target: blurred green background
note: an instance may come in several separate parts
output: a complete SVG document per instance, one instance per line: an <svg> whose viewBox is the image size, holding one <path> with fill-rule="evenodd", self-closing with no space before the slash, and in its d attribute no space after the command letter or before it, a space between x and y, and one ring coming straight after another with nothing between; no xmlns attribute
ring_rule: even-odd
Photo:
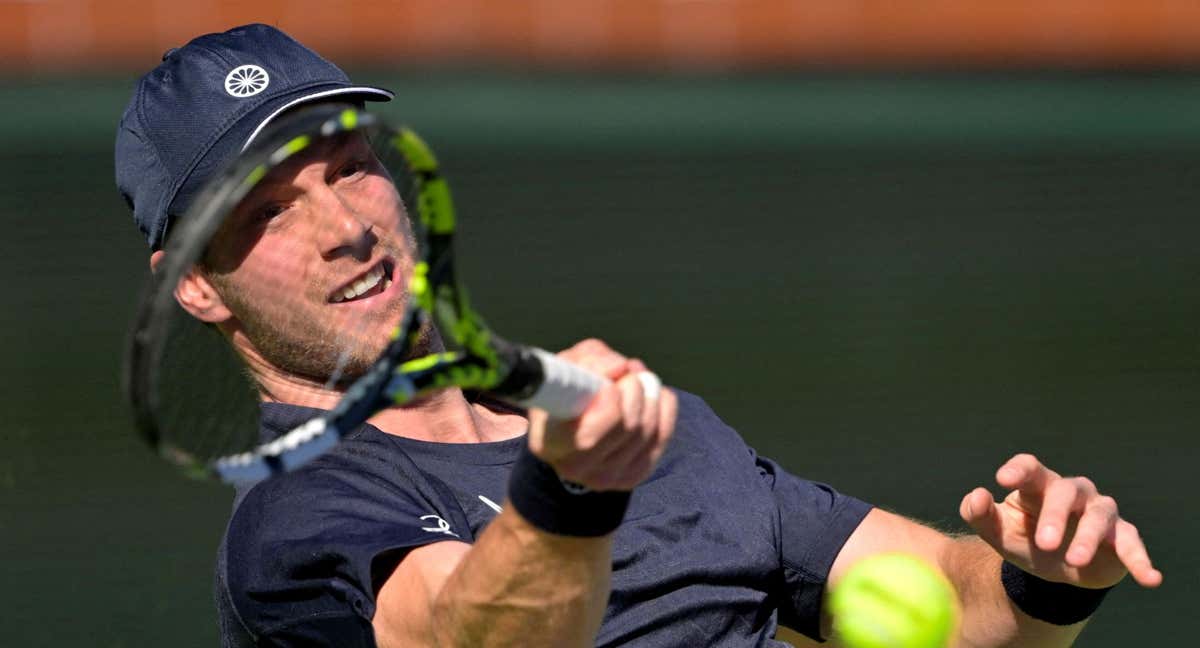
<svg viewBox="0 0 1200 648"><path fill-rule="evenodd" d="M885 507L956 529L958 500L1016 451L1033 451L1060 471L1091 475L1141 529L1167 579L1160 591L1141 591L1128 581L1114 592L1079 644L1088 647L1155 644L1187 636L1200 569L1189 547L1200 526L1187 507L1200 454L1200 357L1196 251L1200 226L1200 76L1184 74L854 74L644 75L436 71L385 74L366 70L352 76L398 90L398 99L383 110L417 127L439 151L463 214L462 265L480 310L507 336L558 348L592 335L645 360L672 384L702 395L759 450L798 472ZM9 288L0 317L4 373L0 407L6 418L0 462L0 541L5 645L212 646L217 641L210 592L212 558L230 503L230 490L181 479L138 444L119 387L124 337L146 266L147 251L113 185L110 143L133 80L129 77L21 77L0 83L0 225L6 233L0 263Z"/></svg>

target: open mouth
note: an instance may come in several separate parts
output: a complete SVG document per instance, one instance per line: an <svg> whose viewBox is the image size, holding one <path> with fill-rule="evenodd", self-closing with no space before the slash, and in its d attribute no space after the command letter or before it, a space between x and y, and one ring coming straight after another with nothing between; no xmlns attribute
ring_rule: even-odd
<svg viewBox="0 0 1200 648"><path fill-rule="evenodd" d="M384 260L353 280L333 292L327 300L331 303L341 303L369 298L384 292L392 284L392 265L389 261Z"/></svg>

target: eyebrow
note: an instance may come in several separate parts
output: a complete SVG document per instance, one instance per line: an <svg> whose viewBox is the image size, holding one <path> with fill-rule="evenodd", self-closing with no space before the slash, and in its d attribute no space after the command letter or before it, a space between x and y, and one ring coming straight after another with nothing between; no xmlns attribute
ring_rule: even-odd
<svg viewBox="0 0 1200 648"><path fill-rule="evenodd" d="M338 155L346 156L346 150L355 145L358 140L352 136L357 133L342 132L330 137L322 137L315 145L311 145L291 156L264 176L255 187L254 191L264 188L289 185L292 180L282 180L274 172L294 162L308 164L313 160Z"/></svg>

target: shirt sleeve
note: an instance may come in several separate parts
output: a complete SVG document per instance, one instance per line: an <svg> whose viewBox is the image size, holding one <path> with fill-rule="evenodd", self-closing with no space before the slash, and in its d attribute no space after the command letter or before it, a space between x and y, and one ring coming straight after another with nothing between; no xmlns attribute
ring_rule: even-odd
<svg viewBox="0 0 1200 648"><path fill-rule="evenodd" d="M828 485L803 479L788 472L771 459L755 456L759 472L772 491L780 514L780 536L784 589L780 610L780 623L814 639L820 640L821 604L825 586L832 564L847 540L872 508L869 504L838 492Z"/></svg>
<svg viewBox="0 0 1200 648"><path fill-rule="evenodd" d="M423 481L410 461L411 472L392 463L388 478L328 454L304 469L256 485L240 500L225 535L224 573L229 600L246 631L261 645L296 646L304 645L375 646L371 621L375 611L375 594L408 551L419 546L445 540L469 540L465 517L453 499Z"/></svg>

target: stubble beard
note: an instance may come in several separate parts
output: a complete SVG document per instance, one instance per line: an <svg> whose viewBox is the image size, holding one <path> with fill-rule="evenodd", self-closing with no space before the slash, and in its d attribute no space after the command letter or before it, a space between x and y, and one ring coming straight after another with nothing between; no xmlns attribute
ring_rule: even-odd
<svg viewBox="0 0 1200 648"><path fill-rule="evenodd" d="M391 341L390 334L403 315L403 307L401 303L363 323L363 330L352 333L334 330L320 325L312 318L298 318L293 327L285 331L255 310L242 321L243 331L261 357L281 371L330 388L343 388L367 372ZM422 319L410 347L406 351L404 359L425 356L440 349L440 340L435 329L427 319Z"/></svg>
<svg viewBox="0 0 1200 648"><path fill-rule="evenodd" d="M299 305L291 312L284 309L280 312L270 313L254 304L242 291L222 277L212 277L223 299L238 320L241 331L255 352L270 365L284 374L339 391L367 372L391 341L391 335L403 316L408 297L407 292L384 308L366 314L355 322L352 331L337 327L330 319L321 317L319 309L329 305L318 305L314 314ZM420 318L415 324L416 332L402 360L424 356L442 350L441 340L429 318Z"/></svg>

